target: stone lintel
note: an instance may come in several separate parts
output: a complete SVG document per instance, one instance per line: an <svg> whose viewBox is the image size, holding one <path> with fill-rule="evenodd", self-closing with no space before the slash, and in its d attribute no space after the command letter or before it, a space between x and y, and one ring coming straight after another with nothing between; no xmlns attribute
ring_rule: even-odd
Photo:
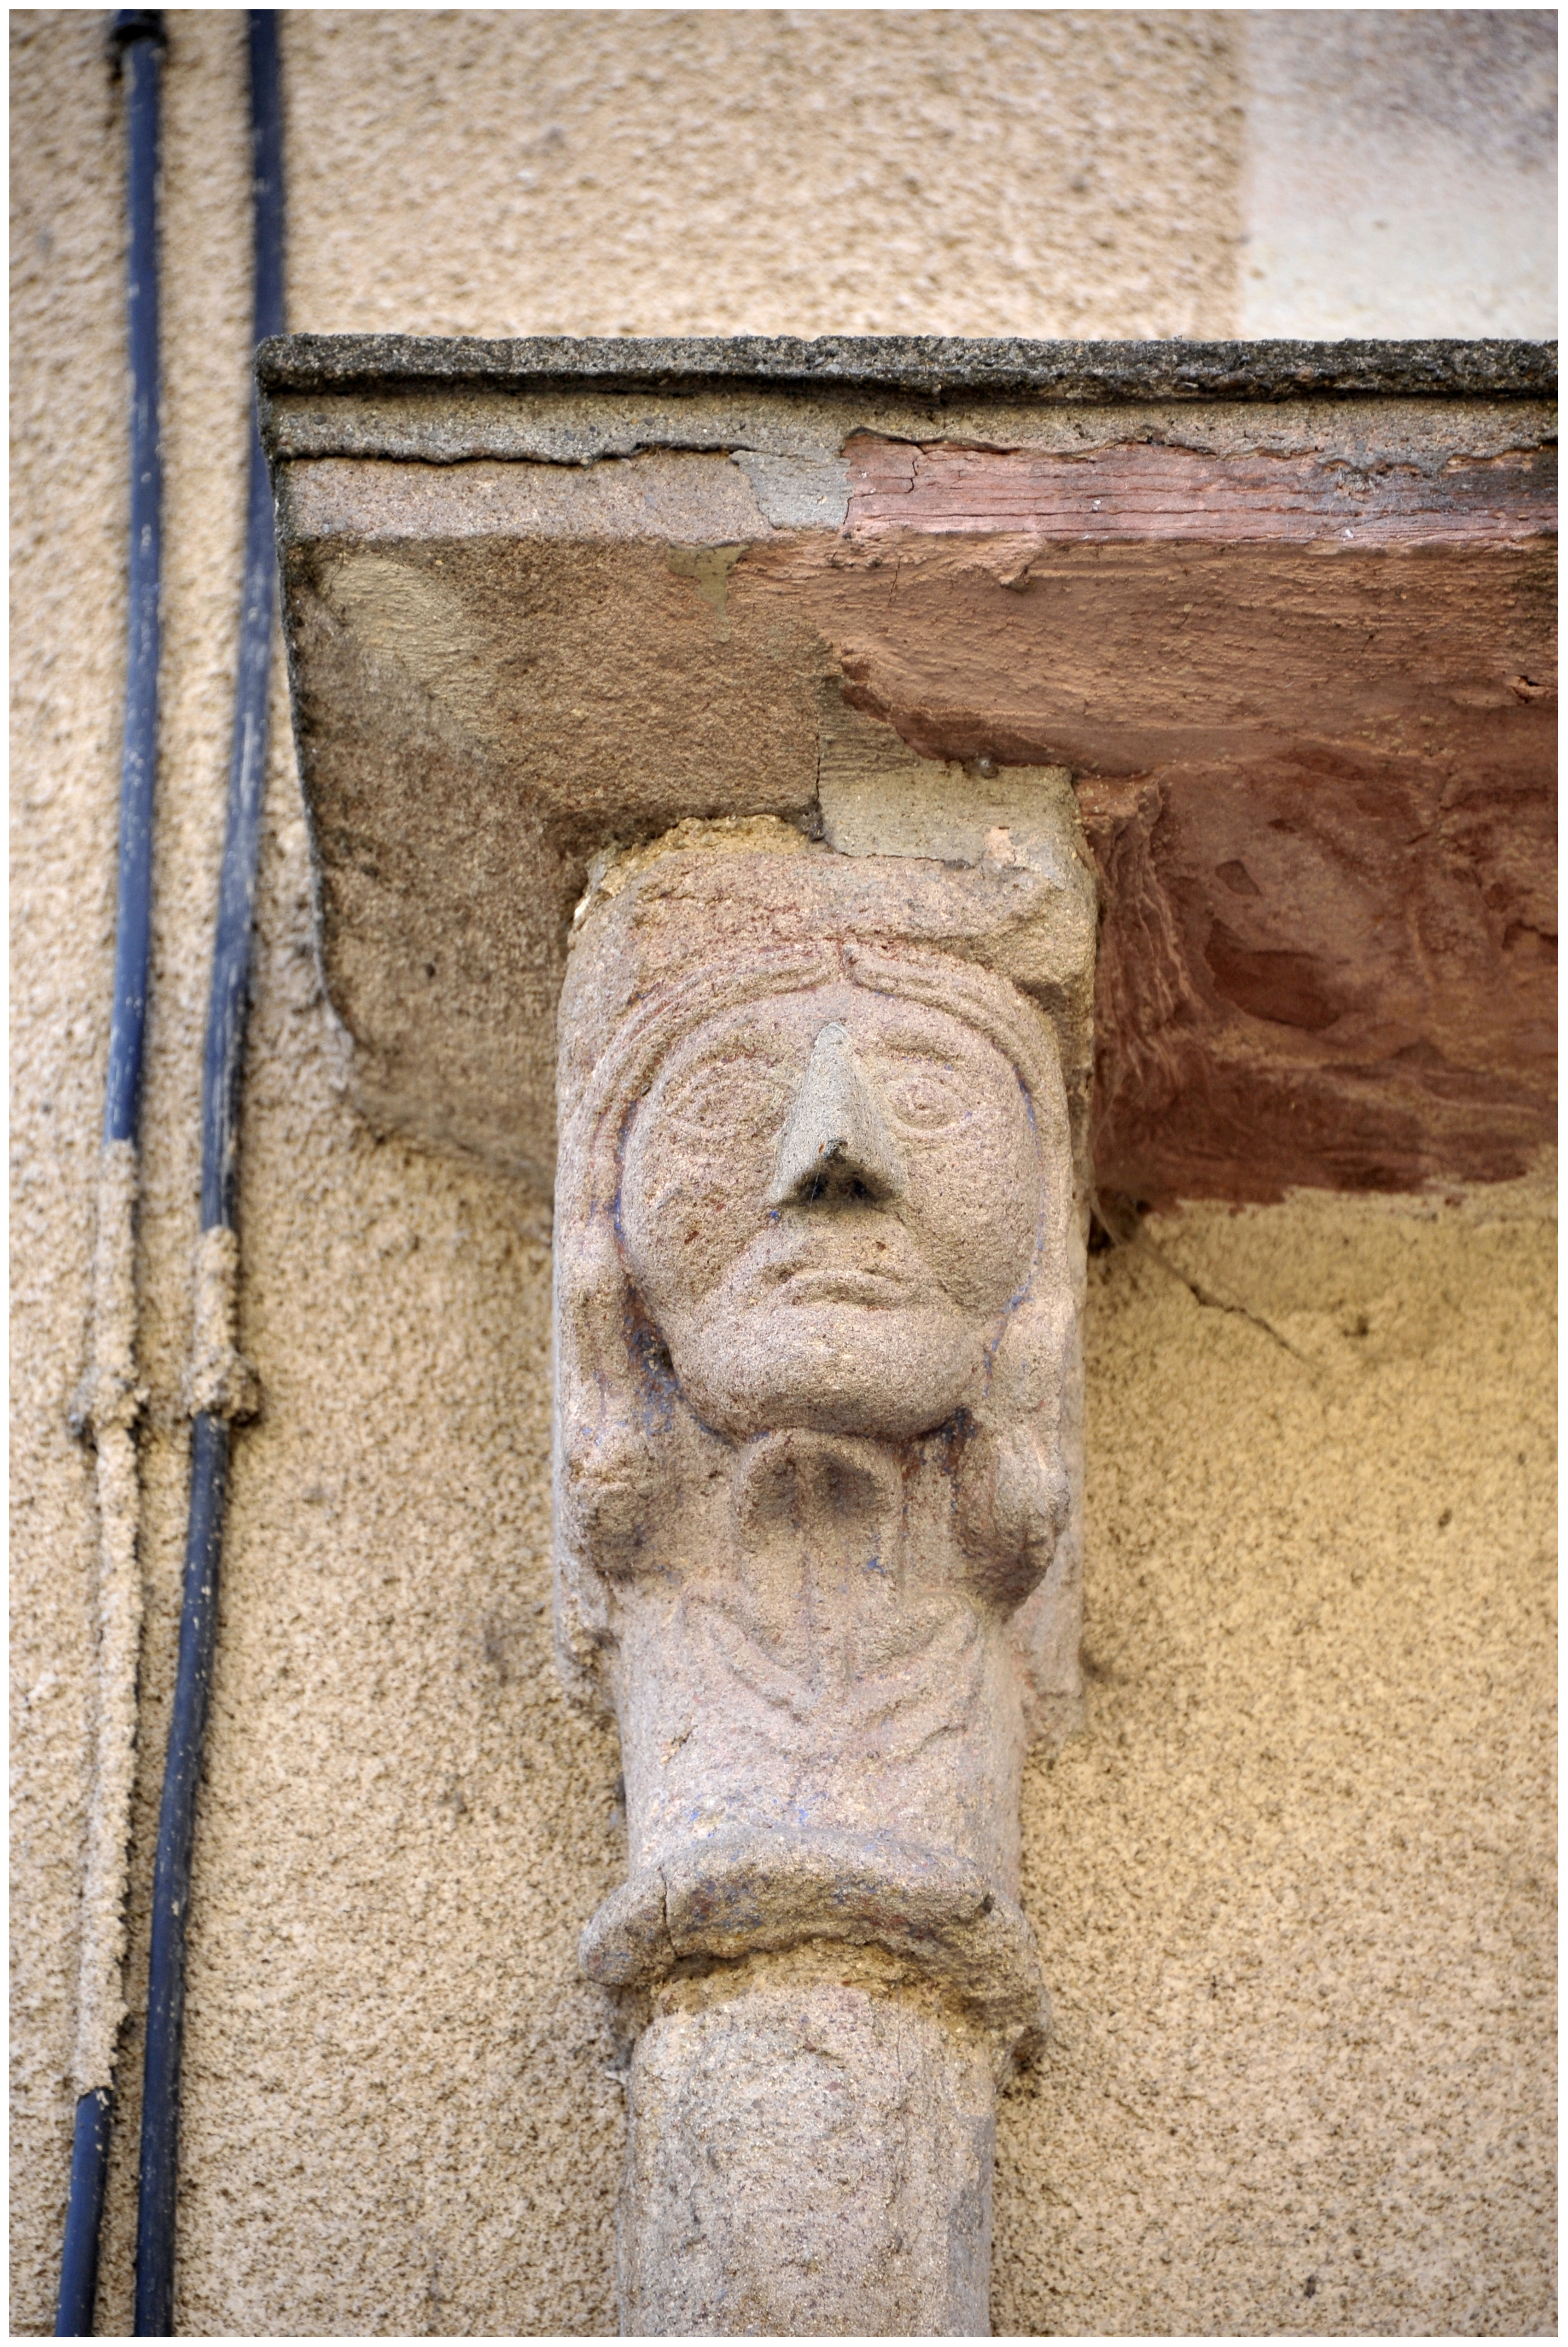
<svg viewBox="0 0 1568 2347"><path fill-rule="evenodd" d="M1271 1197L1291 1184L1383 1190L1517 1174L1554 1130L1554 346L1501 343L1033 344L901 338L650 343L299 336L264 346L258 369L276 482L301 758L317 849L323 970L354 1045L361 1100L383 1125L483 1153L548 1192L553 1161L553 1015L571 917L596 862L686 820L771 815L834 843L833 792L846 762L916 804L992 805L1034 771L1069 769L1101 880L1094 1180L1107 1194Z"/></svg>

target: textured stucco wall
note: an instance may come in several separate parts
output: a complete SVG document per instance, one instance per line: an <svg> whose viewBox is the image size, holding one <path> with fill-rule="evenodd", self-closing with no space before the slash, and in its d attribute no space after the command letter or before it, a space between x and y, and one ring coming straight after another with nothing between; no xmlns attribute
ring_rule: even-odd
<svg viewBox="0 0 1568 2347"><path fill-rule="evenodd" d="M995 2264L999 2331L1546 2332L1551 2325L1547 1729L1552 1236L1533 1193L1417 1207L1303 1199L1284 1208L1177 1217L1097 1260L1090 1303L1091 1732L1026 1790L1027 1892L1042 1933L1060 2037L1004 2106ZM202 2333L596 2332L608 2329L620 2088L610 2016L575 1973L576 1929L620 1870L612 1739L565 1712L547 1659L547 1244L538 1214L503 1184L381 1143L353 1119L312 960L303 833L279 691L246 1116L244 1337L265 1380L266 1415L240 1440L196 1879L186 2090L179 2327ZM1115 15L288 15L292 321L297 326L505 330L1226 331L1234 324L1243 123L1235 17ZM13 19L16 357L14 1180L15 2329L46 2332L64 2201L72 1967L87 1746L91 1461L64 1431L83 1360L92 1185L106 1040L123 615L118 107L92 11ZM184 1435L177 1411L195 1228L200 1041L220 846L246 427L243 19L238 12L176 12L166 144L166 726L161 773L141 1284L149 1594L133 2007L144 1975L148 1864L172 1662L184 1512ZM128 2031L100 2327L126 2328L138 2029Z"/></svg>
<svg viewBox="0 0 1568 2347"><path fill-rule="evenodd" d="M874 12L355 14L325 10L290 18L291 154L296 231L290 322L298 331L405 328L442 333L713 333L928 331L1097 336L1223 333L1232 307L1240 124L1235 29L1218 14Z"/></svg>

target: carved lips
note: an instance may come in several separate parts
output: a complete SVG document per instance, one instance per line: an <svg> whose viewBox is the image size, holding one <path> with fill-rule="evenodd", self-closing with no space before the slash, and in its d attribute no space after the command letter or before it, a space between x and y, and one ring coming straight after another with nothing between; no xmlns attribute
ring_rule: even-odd
<svg viewBox="0 0 1568 2347"><path fill-rule="evenodd" d="M786 1302L794 1305L837 1303L876 1309L895 1308L907 1301L914 1291L913 1282L868 1269L804 1267L778 1274Z"/></svg>

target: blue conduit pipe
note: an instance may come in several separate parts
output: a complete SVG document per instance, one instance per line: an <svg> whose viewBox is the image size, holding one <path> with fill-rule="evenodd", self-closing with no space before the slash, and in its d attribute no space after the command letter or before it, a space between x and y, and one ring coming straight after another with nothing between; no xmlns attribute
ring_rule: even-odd
<svg viewBox="0 0 1568 2347"><path fill-rule="evenodd" d="M186 1943L196 1799L212 1674L231 1428L228 1416L201 1409L194 1418L183 1599L176 1681L155 1860L138 2221L135 2336L173 2336L176 2202ZM271 486L253 416L251 438L246 553L227 815L203 1071L200 1222L203 1234L236 1230L239 1113L264 780L276 569ZM248 11L253 179L254 343L283 331L282 132L277 11Z"/></svg>
<svg viewBox="0 0 1568 2347"><path fill-rule="evenodd" d="M152 823L157 751L160 571L159 360L157 186L163 32L162 11L117 11L109 33L124 84L128 145L127 323L130 392L130 452L127 672L122 740L116 945L103 1136L106 1151L122 1143L133 1150L138 1140L150 949ZM80 2095L77 2106L55 2335L92 2335L102 2217L113 2111L113 2088L107 2081Z"/></svg>

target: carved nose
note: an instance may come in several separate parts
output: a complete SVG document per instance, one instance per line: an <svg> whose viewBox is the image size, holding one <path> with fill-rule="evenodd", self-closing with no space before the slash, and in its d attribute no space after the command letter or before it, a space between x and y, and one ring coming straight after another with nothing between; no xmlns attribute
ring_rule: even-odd
<svg viewBox="0 0 1568 2347"><path fill-rule="evenodd" d="M905 1170L874 1095L857 1062L846 1029L837 1020L823 1026L815 1040L802 1082L786 1121L767 1201L769 1206L855 1198L886 1201L901 1194L906 1185Z"/></svg>

